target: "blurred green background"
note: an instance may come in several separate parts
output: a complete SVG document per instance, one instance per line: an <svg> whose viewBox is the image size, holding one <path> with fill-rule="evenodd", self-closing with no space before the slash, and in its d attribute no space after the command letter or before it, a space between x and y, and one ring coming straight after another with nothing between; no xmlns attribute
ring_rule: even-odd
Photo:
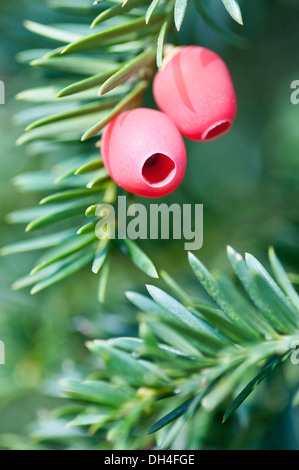
<svg viewBox="0 0 299 470"><path fill-rule="evenodd" d="M232 72L239 100L239 115L233 130L220 140L207 144L188 143L188 167L184 182L169 200L204 204L204 245L198 255L208 266L217 270L227 270L225 247L230 244L240 251L250 251L266 262L266 249L273 244L290 272L298 272L299 258L298 202L299 196L299 107L291 104L291 81L299 79L299 5L297 0L244 0L241 4L245 21L244 34L251 39L248 49L237 49L228 45L213 32L190 7L181 35L183 44L200 44L215 50L225 58ZM0 258L0 338L6 345L6 366L0 366L0 433L27 433L28 426L36 416L55 406L60 400L42 393L46 384L53 384L53 396L60 376L81 374L93 364L84 346L85 338L132 334L136 333L135 310L125 300L124 292L129 289L143 291L148 278L140 273L126 258L119 254L114 254L113 271L108 288L106 306L99 306L96 294L96 279L89 269L34 297L30 297L28 291L12 292L10 285L18 278L30 270L36 255L27 254ZM0 246L22 239L24 235L22 228L7 225L5 221L6 214L14 209L37 203L36 197L19 194L11 181L18 173L39 167L40 161L28 158L24 148L16 148L15 141L22 130L12 119L25 106L14 100L15 93L41 82L44 76L38 69L32 70L16 61L15 56L24 49L36 47L39 39L25 30L22 24L26 18L47 24L53 14L42 0L13 0L0 3L0 79L6 84L6 104L0 107L0 170L1 223ZM257 422L258 430L238 445L242 447L285 449L299 448L298 412L291 411L288 404L288 392L280 388L273 380L273 390ZM189 270L182 242L149 242L142 244L159 269L165 269L191 293L196 284ZM215 19L228 27L231 21L224 10L215 0Z"/></svg>

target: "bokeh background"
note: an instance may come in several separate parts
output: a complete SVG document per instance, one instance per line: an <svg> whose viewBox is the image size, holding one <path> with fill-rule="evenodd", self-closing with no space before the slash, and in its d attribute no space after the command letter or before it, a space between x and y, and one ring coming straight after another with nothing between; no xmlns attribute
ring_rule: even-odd
<svg viewBox="0 0 299 470"><path fill-rule="evenodd" d="M200 44L213 49L222 55L230 67L236 86L239 102L238 119L232 131L220 140L209 144L188 143L188 168L184 183L168 201L204 204L204 245L198 255L211 269L229 271L224 247L229 244L238 250L251 252L266 263L267 247L273 244L289 272L299 273L299 210L299 106L291 105L291 82L299 79L299 5L297 0L245 0L241 3L245 21L243 34L251 40L248 49L239 49L228 45L213 32L190 7L181 35L183 44ZM60 377L85 373L93 364L84 344L87 338L132 334L136 333L135 311L125 299L124 292L129 289L143 291L148 278L143 275L120 254L114 255L113 272L109 282L106 305L99 305L96 294L96 279L88 269L34 297L26 291L13 292L10 284L33 267L35 255L28 254L0 258L0 338L6 344L6 366L0 366L0 433L27 434L33 420L61 402L54 395ZM37 203L38 198L18 193L12 180L19 173L40 167L40 161L28 157L24 148L15 146L15 142L22 129L13 117L27 106L14 100L15 94L42 81L45 74L18 61L18 55L23 49L37 47L38 38L23 28L23 20L30 19L45 23L56 19L43 0L12 0L0 3L0 78L6 84L6 104L0 107L0 247L24 237L23 228L6 224L6 214L15 209ZM290 391L281 387L282 381L278 374L273 380L268 396L261 394L255 427L238 441L226 442L225 433L217 428L218 447L227 446L244 448L299 449L299 413L289 406ZM197 288L188 266L182 242L148 242L142 245L159 269L165 269L191 293ZM230 28L230 19L218 0L213 0L216 21Z"/></svg>

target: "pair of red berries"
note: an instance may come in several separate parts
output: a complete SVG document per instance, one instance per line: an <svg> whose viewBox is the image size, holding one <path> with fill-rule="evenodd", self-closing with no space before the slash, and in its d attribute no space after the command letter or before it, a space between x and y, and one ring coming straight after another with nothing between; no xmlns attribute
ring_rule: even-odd
<svg viewBox="0 0 299 470"><path fill-rule="evenodd" d="M157 104L163 112L142 108L128 111L118 116L107 126L102 139L102 154L105 166L111 177L119 186L132 193L146 197L161 197L176 189L183 179L186 166L186 150L181 134L195 141L210 141L220 136L229 130L236 116L237 104L234 88L229 70L223 60L212 51L195 46L181 48L156 75L153 86L153 93Z"/></svg>

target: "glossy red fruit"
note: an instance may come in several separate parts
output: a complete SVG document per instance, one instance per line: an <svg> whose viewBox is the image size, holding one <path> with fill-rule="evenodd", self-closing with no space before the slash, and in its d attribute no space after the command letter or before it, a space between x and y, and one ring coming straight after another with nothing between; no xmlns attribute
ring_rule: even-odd
<svg viewBox="0 0 299 470"><path fill-rule="evenodd" d="M153 87L154 96L159 108L171 118L183 135L193 140L200 141L208 141L219 137L230 129L236 116L237 108L237 102L234 87L230 73L224 61L215 53L207 49L196 46L182 47L156 75Z"/></svg>
<svg viewBox="0 0 299 470"><path fill-rule="evenodd" d="M178 187L184 176L186 165L186 151L182 136L168 116L156 110L140 108L128 111L116 117L105 129L102 140L101 150L105 167L113 180L124 189L134 194L146 197L161 197L171 192Z"/></svg>

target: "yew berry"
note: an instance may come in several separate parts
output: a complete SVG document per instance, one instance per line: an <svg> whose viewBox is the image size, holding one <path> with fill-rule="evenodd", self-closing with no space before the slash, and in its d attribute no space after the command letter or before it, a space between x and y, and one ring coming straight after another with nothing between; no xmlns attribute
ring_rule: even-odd
<svg viewBox="0 0 299 470"><path fill-rule="evenodd" d="M142 108L128 111L118 116L108 125L103 134L101 149L104 163L107 170L113 180L124 189L134 194L146 197L161 197L171 192L178 187L184 176L186 165L186 152L183 138L169 117L159 111Z"/></svg>
<svg viewBox="0 0 299 470"><path fill-rule="evenodd" d="M171 118L183 135L193 140L200 141L208 141L219 137L230 129L236 116L237 108L237 102L234 87L230 73L225 63L216 53L204 48L196 46L181 47L157 74L154 80L153 91L155 99L160 109Z"/></svg>

